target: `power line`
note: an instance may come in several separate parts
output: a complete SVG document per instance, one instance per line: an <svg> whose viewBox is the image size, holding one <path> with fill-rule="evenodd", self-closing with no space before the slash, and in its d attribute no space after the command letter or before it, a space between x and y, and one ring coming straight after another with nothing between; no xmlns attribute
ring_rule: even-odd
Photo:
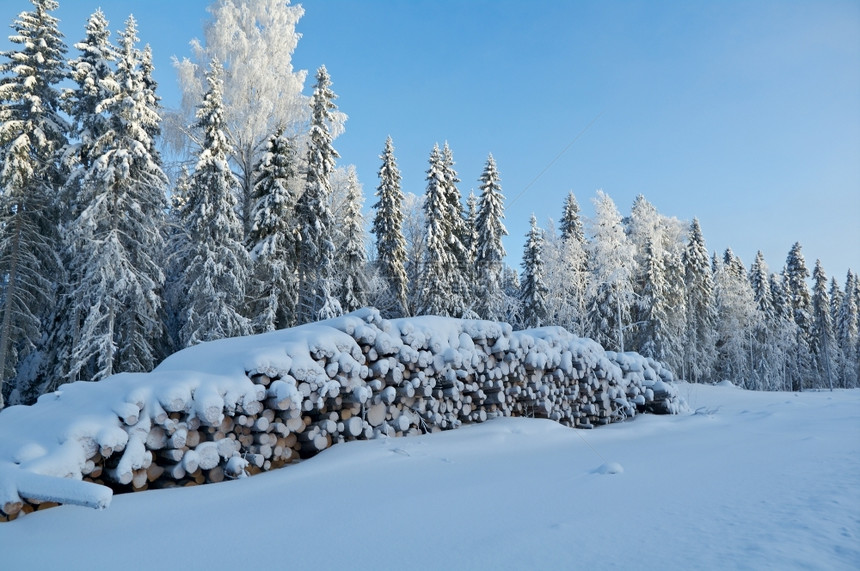
<svg viewBox="0 0 860 571"><path fill-rule="evenodd" d="M507 207L511 206L547 171L557 162L559 158L567 152L589 129L600 117L604 114L605 110L603 110L595 116L556 156L525 186L521 192L514 197L511 201L507 203Z"/></svg>

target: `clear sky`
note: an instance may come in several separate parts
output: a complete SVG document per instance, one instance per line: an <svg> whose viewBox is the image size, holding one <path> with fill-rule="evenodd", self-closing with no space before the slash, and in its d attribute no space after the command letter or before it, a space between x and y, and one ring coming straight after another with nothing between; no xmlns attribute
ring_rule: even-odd
<svg viewBox="0 0 860 571"><path fill-rule="evenodd" d="M530 213L534 212L543 226L548 218L558 219L566 193L573 189L587 217L592 213L591 198L602 187L626 216L636 195L641 193L663 213L685 220L699 217L709 249L721 252L729 246L749 265L760 248L773 271L780 269L794 241L801 242L810 271L817 257L842 286L847 268L860 269L860 2L854 0L652 1L480 0L307 0L293 65L311 72L324 63L329 70L340 109L349 115L345 133L334 142L345 164L355 164L370 207L385 137L393 136L405 192L424 193L426 163L434 143L450 142L464 195L475 188L488 152L495 156L506 195L509 263L518 267ZM178 106L178 91L169 58L189 55L188 40L201 36L208 0L101 0L113 30L120 29L129 12L137 16L141 40L152 45L164 105ZM61 28L70 44L82 39L85 19L99 4L98 0L60 0ZM11 23L16 13L31 7L27 0L0 0L0 22Z"/></svg>

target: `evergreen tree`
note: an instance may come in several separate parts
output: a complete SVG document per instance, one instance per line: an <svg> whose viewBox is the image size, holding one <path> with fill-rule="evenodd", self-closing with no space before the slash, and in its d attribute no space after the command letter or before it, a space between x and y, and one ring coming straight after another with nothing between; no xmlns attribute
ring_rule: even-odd
<svg viewBox="0 0 860 571"><path fill-rule="evenodd" d="M179 338L182 347L222 338L245 335L251 332L249 320L243 315L249 259L243 244L242 224L235 211L236 202L235 193L238 184L227 162L229 147L224 130L221 90L221 64L214 59L208 76L209 88L198 111L195 127L201 132L202 141L197 163L189 184L187 200L180 217L190 239L181 258L186 269L183 281L185 304Z"/></svg>
<svg viewBox="0 0 860 571"><path fill-rule="evenodd" d="M638 330L640 341L638 351L644 356L653 358L662 362L666 360L672 340L666 326L671 309L667 304L668 298L662 254L654 248L653 238L646 242L644 264L644 285L637 304L640 310L638 314L642 322Z"/></svg>
<svg viewBox="0 0 860 571"><path fill-rule="evenodd" d="M834 384L834 378L837 373L837 348L830 304L830 297L827 290L827 278L820 261L817 259L813 273L813 288L811 304L811 318L810 343L817 371L815 384L820 386L820 379L826 379L829 387L832 391Z"/></svg>
<svg viewBox="0 0 860 571"><path fill-rule="evenodd" d="M367 260L364 239L364 221L361 211L363 200L360 185L354 167L349 167L348 175L345 218L343 227L344 245L340 252L340 267L338 273L341 277L340 302L343 309L349 313L367 305L367 298L369 287L367 271Z"/></svg>
<svg viewBox="0 0 860 571"><path fill-rule="evenodd" d="M602 191L598 191L594 200L595 210L595 217L591 222L592 239L589 245L589 267L592 273L589 298L590 302L589 313L590 336L606 348L624 351L624 326L631 324L631 309L634 299L633 283L634 271L634 249L624 230L621 217L612 199Z"/></svg>
<svg viewBox="0 0 860 571"><path fill-rule="evenodd" d="M325 66L320 66L316 76L316 82L311 102L311 126L308 145L305 189L297 204L296 213L300 237L298 261L299 275L299 298L298 311L299 323L331 318L343 313L340 304L335 296L334 258L335 254L332 239L333 221L330 202L331 190L330 177L334 169L334 162L339 156L332 145L332 128L336 106L334 102L336 96L331 89L331 81Z"/></svg>
<svg viewBox="0 0 860 571"><path fill-rule="evenodd" d="M751 364L754 388L759 390L774 389L780 384L781 356L778 350L777 337L778 324L767 264L764 259L762 252L758 251L754 262L750 270L749 279L756 311L755 326L752 332L752 350L753 360Z"/></svg>
<svg viewBox="0 0 860 571"><path fill-rule="evenodd" d="M756 327L757 314L754 294L742 262L731 250L727 248L722 262L718 266L715 276L716 324L716 347L717 351L716 372L718 378L730 380L734 383L749 389L756 388L754 375L752 374L753 352L752 333Z"/></svg>
<svg viewBox="0 0 860 571"><path fill-rule="evenodd" d="M401 176L395 160L393 143L390 135L386 141L384 152L380 157L383 161L378 174L380 181L376 194L378 200L374 207L376 212L371 230L376 236L377 267L396 301L396 316L407 316L409 313L407 297L408 285L406 270L407 255L406 242L403 232L404 215L402 210L404 198L401 188Z"/></svg>
<svg viewBox="0 0 860 571"><path fill-rule="evenodd" d="M308 97L302 94L307 73L303 70L294 70L291 58L301 36L295 29L305 10L301 5L278 0L217 0L209 9L212 17L204 25L204 41L191 40L193 58L175 62L183 98L183 111L192 117L209 87L205 72L212 59L218 59L223 65L222 96L224 107L222 120L230 145L230 161L235 167L239 184L239 206L246 235L250 233L253 222L255 168L265 150L266 139L278 128L284 128L287 136L300 136L308 123ZM341 129L345 116L335 113L334 135Z"/></svg>
<svg viewBox="0 0 860 571"><path fill-rule="evenodd" d="M570 191L565 200L562 218L560 224L561 235L563 240L569 240L573 239L583 244L586 241L584 227L580 215L580 208L573 192Z"/></svg>
<svg viewBox="0 0 860 571"><path fill-rule="evenodd" d="M794 321L789 297L784 279L785 268L780 275L770 274L770 288L773 300L774 314L774 326L772 330L774 343L778 357L777 364L777 369L779 373L779 379L778 387L782 390L791 390L791 370L794 363L798 337L797 332L797 326Z"/></svg>
<svg viewBox="0 0 860 571"><path fill-rule="evenodd" d="M530 229L527 235L527 240L525 245L522 264L523 272L520 290L521 310L521 325L525 328L534 328L546 325L547 309L546 305L547 289L544 282L544 268L542 256L543 242L543 232L538 228L536 218L533 213L530 220Z"/></svg>
<svg viewBox="0 0 860 571"><path fill-rule="evenodd" d="M707 250L698 220L694 218L691 226L688 244L683 256L687 294L686 305L687 324L685 339L684 377L694 382L700 382L710 379L716 359L716 341L715 337L716 317L713 276L709 263Z"/></svg>
<svg viewBox="0 0 860 571"><path fill-rule="evenodd" d="M457 270L457 262L448 246L449 241L456 240L452 221L448 214L448 205L445 194L445 182L441 150L436 143L431 153L426 179L427 183L423 206L425 222L424 247L422 266L420 303L417 314L451 316L451 299L453 295L454 274Z"/></svg>
<svg viewBox="0 0 860 571"><path fill-rule="evenodd" d="M588 304L589 276L587 245L582 221L579 215L580 210L573 191L566 198L560 225L561 233L561 242L556 245L558 250L555 259L547 271L555 277L547 279L551 292L554 290L558 292L549 296L556 300L553 313L557 324L580 336L585 336Z"/></svg>
<svg viewBox="0 0 860 571"><path fill-rule="evenodd" d="M32 0L34 11L21 13L12 25L14 32L8 39L21 48L4 52L0 71L4 76L0 81L0 273L2 277L2 320L0 324L0 410L5 404L4 396L14 387L3 385L18 373L19 360L34 354L43 337L44 326L55 303L57 283L61 280L57 227L59 218L56 196L63 179L57 156L64 145L69 127L60 114L61 101L57 86L67 75L64 57L66 50L55 19L50 13L58 8L55 0Z"/></svg>
<svg viewBox="0 0 860 571"><path fill-rule="evenodd" d="M860 359L860 321L858 317L857 292L860 288L856 275L850 269L847 274L845 288L836 322L836 337L840 355L840 371L839 376L843 387L857 387L860 383Z"/></svg>
<svg viewBox="0 0 860 571"><path fill-rule="evenodd" d="M70 295L77 306L71 315L82 320L72 326L81 332L71 351L68 378L72 380L80 377L98 380L120 371L149 371L159 360L158 347L164 331L161 298L165 278L163 272L165 191L167 180L157 156L149 151L155 147L149 134L156 131L160 118L142 95L145 91L135 19L131 16L119 36L115 89L95 107L106 111L107 129L94 141L90 151L92 163L83 176L80 193L81 212L70 226L72 256L70 274L76 278Z"/></svg>
<svg viewBox="0 0 860 571"><path fill-rule="evenodd" d="M788 255L784 274L784 278L787 297L793 320L797 327L796 332L795 358L788 368L793 390L801 390L811 382L813 372L811 346L811 300L806 281L809 277L809 272L806 267L800 244L795 243Z"/></svg>
<svg viewBox="0 0 860 571"><path fill-rule="evenodd" d="M268 138L265 152L257 166L254 193L254 221L249 237L249 243L253 268L252 279L248 288L250 303L249 313L253 321L255 331L261 332L285 328L294 324L298 291L296 258L297 238L295 234L293 217L298 195L295 186L297 182L296 151L293 141L284 135L283 129L279 129Z"/></svg>
<svg viewBox="0 0 860 571"><path fill-rule="evenodd" d="M453 269L450 273L451 295L448 301L448 315L455 317L464 317L475 316L472 310L473 298L469 276L474 261L470 254L469 245L471 232L466 223L464 216L461 195L457 185L460 181L454 167L453 153L446 141L442 151L442 172L443 182L444 214L448 220L451 232L446 241L446 247L453 262Z"/></svg>
<svg viewBox="0 0 860 571"><path fill-rule="evenodd" d="M475 219L475 274L477 278L476 290L477 312L482 319L497 320L505 320L506 303L503 287L503 272L506 253L501 239L508 234L503 222L504 216L503 196L499 175L494 158L490 153L480 180L481 196Z"/></svg>

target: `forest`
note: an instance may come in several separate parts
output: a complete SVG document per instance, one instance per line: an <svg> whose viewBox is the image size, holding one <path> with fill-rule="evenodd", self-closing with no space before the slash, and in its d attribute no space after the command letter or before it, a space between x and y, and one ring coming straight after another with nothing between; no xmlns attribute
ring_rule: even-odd
<svg viewBox="0 0 860 571"><path fill-rule="evenodd" d="M506 321L518 329L557 325L614 351L635 351L666 364L678 378L700 383L728 380L755 390L796 390L860 386L860 282L850 269L842 285L817 262L809 267L797 242L782 265L771 271L760 252L749 267L731 251L709 253L700 224L665 215L640 195L624 217L608 194L597 190L592 218L583 217L573 192L559 207L558 223L539 224L533 215L519 266L513 268L502 241L506 234L501 172L491 154L477 179L481 193L464 197L450 144L432 146L423 196L403 192L392 139L368 143L382 148L373 206L367 211L355 169L339 164L335 141L346 123L325 65L314 74L311 96L303 95L305 74L290 65L301 6L278 3L220 0L192 58L175 62L184 108L172 111L161 108L149 45L142 45L132 16L112 41L108 22L100 9L93 13L71 47L65 44L54 16L57 0L35 0L12 24L14 49L0 55L0 404L26 404L70 381L98 381L116 373L149 371L175 351L207 341L264 332L331 318L372 305L386 318L425 315ZM240 8L270 10L268 26L234 16ZM233 42L239 30L247 42Z"/></svg>

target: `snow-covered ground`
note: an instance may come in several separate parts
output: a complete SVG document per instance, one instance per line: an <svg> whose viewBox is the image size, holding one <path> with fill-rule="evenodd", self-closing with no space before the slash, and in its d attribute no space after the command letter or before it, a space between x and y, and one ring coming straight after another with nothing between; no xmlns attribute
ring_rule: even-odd
<svg viewBox="0 0 860 571"><path fill-rule="evenodd" d="M25 515L0 527L0 550L3 569L209 568L432 569L699 568L860 569L860 392L757 393L726 386L679 385L696 414L676 416L639 415L634 421L586 431L568 429L546 420L505 418L427 436L355 442L333 447L311 460L250 478L214 485L117 495L107 511L65 506Z"/></svg>

